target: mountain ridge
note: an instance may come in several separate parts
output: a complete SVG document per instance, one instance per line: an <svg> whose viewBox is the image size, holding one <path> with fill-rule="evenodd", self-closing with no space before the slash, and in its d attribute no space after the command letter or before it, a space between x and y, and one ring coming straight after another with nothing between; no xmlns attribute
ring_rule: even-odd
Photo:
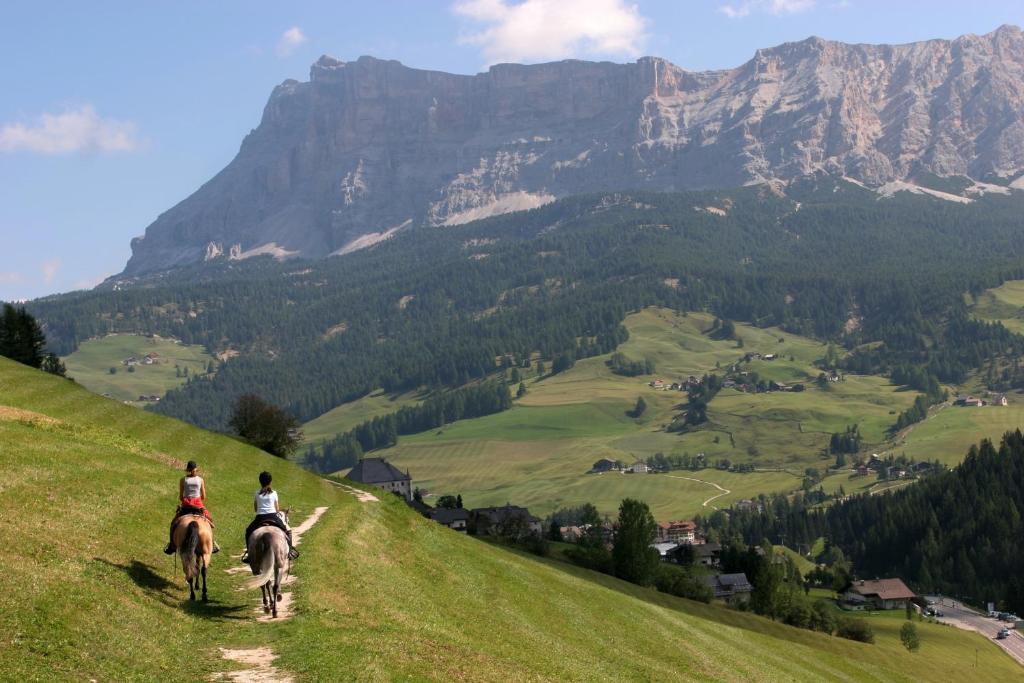
<svg viewBox="0 0 1024 683"><path fill-rule="evenodd" d="M482 217L540 206L559 197L593 191L721 188L794 179L823 171L873 186L909 181L922 174L1012 180L1024 169L1024 32L1005 25L988 34L893 45L852 45L814 37L756 51L752 58L736 68L693 73L655 56L624 64L570 60L535 65L499 64L475 76L416 69L367 56L349 63L324 55L311 66L309 81L286 80L272 91L259 126L246 136L234 161L189 197L164 213L136 240L124 275L131 276L215 258L258 256L321 258L366 247L403 229L457 224Z"/></svg>

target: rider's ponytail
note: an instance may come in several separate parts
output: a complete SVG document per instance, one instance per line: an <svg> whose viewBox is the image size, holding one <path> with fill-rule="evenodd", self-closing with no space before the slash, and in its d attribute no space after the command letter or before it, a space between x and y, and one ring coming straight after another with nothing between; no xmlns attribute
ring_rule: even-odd
<svg viewBox="0 0 1024 683"><path fill-rule="evenodd" d="M259 479L261 486L260 494L267 494L273 492L273 489L271 487L272 477L270 473L266 471L264 471L259 474Z"/></svg>

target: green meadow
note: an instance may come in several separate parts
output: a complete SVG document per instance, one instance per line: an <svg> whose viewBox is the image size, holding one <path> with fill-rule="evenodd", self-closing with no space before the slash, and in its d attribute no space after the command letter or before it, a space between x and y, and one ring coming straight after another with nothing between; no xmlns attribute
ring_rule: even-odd
<svg viewBox="0 0 1024 683"><path fill-rule="evenodd" d="M899 389L880 377L850 375L821 389L814 383L820 371L813 363L826 355L826 345L772 328L736 324L737 336L743 341L716 339L711 333L714 317L701 313L682 314L650 307L626 317L631 338L618 349L632 360L652 359L657 371L651 376L625 377L612 373L604 356L580 360L570 371L538 380L527 380L528 393L510 411L455 423L434 431L400 438L398 446L379 452L413 475L415 482L433 493L461 493L470 506L517 502L542 515L561 506L590 502L612 515L624 496L643 498L660 518L693 515L762 493L797 489L807 468L814 467L823 472L834 459L824 454L831 434L857 423L865 439L865 451L882 450L897 414L911 405L917 393ZM656 377L669 383L692 375L721 374L749 352L778 355L774 361L753 360L742 369L779 382L806 384L805 392L745 393L731 388L722 390L709 405L709 422L691 433L670 433L664 429L686 406L685 392L656 390L648 385ZM659 475L586 474L595 460L605 457L629 463L657 454L705 454L708 459L753 464L758 471L742 475L712 468ZM846 473L826 478L826 489L851 491L869 484ZM627 414L641 395L649 408L639 420ZM730 492L704 505L708 498L723 492L715 484Z"/></svg>
<svg viewBox="0 0 1024 683"><path fill-rule="evenodd" d="M305 440L310 443L318 443L350 430L356 426L375 417L397 411L403 407L416 404L425 397L416 392L408 392L401 394L389 394L381 390L376 390L362 399L341 405L304 424L302 429Z"/></svg>
<svg viewBox="0 0 1024 683"><path fill-rule="evenodd" d="M496 680L937 681L1019 676L1020 668L993 644L974 634L922 625L922 654L907 655L893 630L876 626L877 644L866 645L793 628L749 614L671 597L552 560L539 559L456 534L415 514L400 501L377 490L381 502L360 503L327 481L231 439L90 394L76 384L0 359L0 451L4 460L3 492L18 508L7 507L0 530L0 564L4 569L0 606L0 667L8 680L204 680L245 667L221 658L221 648L272 648L280 674L297 680ZM329 510L302 541L303 556L293 566L294 618L259 624L258 591L243 589L244 575L224 572L236 564L243 528L249 520L256 472L273 470L277 490L298 522L320 505ZM197 458L207 481L217 536L224 548L210 566L210 603L189 603L180 570L161 552L183 460Z"/></svg>
<svg viewBox="0 0 1024 683"><path fill-rule="evenodd" d="M1019 334L1024 334L1024 280L1015 280L1006 282L999 287L987 290L976 297L966 296L967 302L970 306L972 314L978 319L990 321L999 321L1010 330Z"/></svg>
<svg viewBox="0 0 1024 683"><path fill-rule="evenodd" d="M189 346L170 339L127 334L117 334L82 342L75 352L63 359L67 367L67 374L94 393L105 395L118 400L136 402L140 395L162 397L168 390L183 384L187 379L179 374L187 369L190 376L206 374L210 362L217 362L200 346ZM131 373L121 361L133 356L140 359L148 353L159 353L158 361L151 365L137 365ZM109 373L111 368L116 369L114 374Z"/></svg>

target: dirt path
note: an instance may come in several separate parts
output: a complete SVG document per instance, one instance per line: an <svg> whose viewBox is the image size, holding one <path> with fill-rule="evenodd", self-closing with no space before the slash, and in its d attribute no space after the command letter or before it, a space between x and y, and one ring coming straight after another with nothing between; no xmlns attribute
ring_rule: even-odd
<svg viewBox="0 0 1024 683"><path fill-rule="evenodd" d="M217 681L232 681L238 683L290 683L294 680L292 676L281 671L272 665L277 657L269 647L246 649L231 649L221 648L223 659L247 665L251 668L235 671L215 673L210 679ZM288 619L293 615L291 592L282 592L281 599L278 603L278 617L274 618L264 613L262 605L256 606L257 621L263 623ZM328 509L328 507L318 507L299 525L292 528L292 538L294 547L300 545L303 535L311 529ZM225 570L229 574L244 572L251 572L247 566L236 567ZM289 573L283 582L284 586L293 584L296 578ZM238 590L250 590L243 587Z"/></svg>
<svg viewBox="0 0 1024 683"><path fill-rule="evenodd" d="M326 480L335 486L356 497L358 501L362 503L373 502L379 502L379 499L371 493L331 480Z"/></svg>
<svg viewBox="0 0 1024 683"><path fill-rule="evenodd" d="M671 478L683 479L700 483L711 486L722 492L707 498L702 504L703 507L708 507L711 502L723 496L730 494L731 490L726 489L715 483L695 478L675 475L664 475L665 476ZM709 506L718 511L719 508L714 505Z"/></svg>
<svg viewBox="0 0 1024 683"><path fill-rule="evenodd" d="M293 676L284 673L273 666L273 662L277 657L268 646L251 649L241 649L233 650L221 648L221 652L224 659L248 666L252 668L235 671L215 673L211 680L220 681L231 681L235 683L293 683Z"/></svg>

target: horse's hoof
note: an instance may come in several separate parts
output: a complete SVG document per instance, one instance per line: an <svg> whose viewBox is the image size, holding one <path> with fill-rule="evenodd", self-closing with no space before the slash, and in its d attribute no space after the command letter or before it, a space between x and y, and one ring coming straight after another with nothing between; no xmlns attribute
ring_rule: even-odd
<svg viewBox="0 0 1024 683"><path fill-rule="evenodd" d="M276 599L279 603L280 602L283 600L283 596L280 594L279 593L276 597Z"/></svg>
<svg viewBox="0 0 1024 683"><path fill-rule="evenodd" d="M272 618L277 618L278 614L276 608L272 613Z"/></svg>
<svg viewBox="0 0 1024 683"><path fill-rule="evenodd" d="M264 613L268 613L271 611L269 606L264 605L263 609Z"/></svg>

